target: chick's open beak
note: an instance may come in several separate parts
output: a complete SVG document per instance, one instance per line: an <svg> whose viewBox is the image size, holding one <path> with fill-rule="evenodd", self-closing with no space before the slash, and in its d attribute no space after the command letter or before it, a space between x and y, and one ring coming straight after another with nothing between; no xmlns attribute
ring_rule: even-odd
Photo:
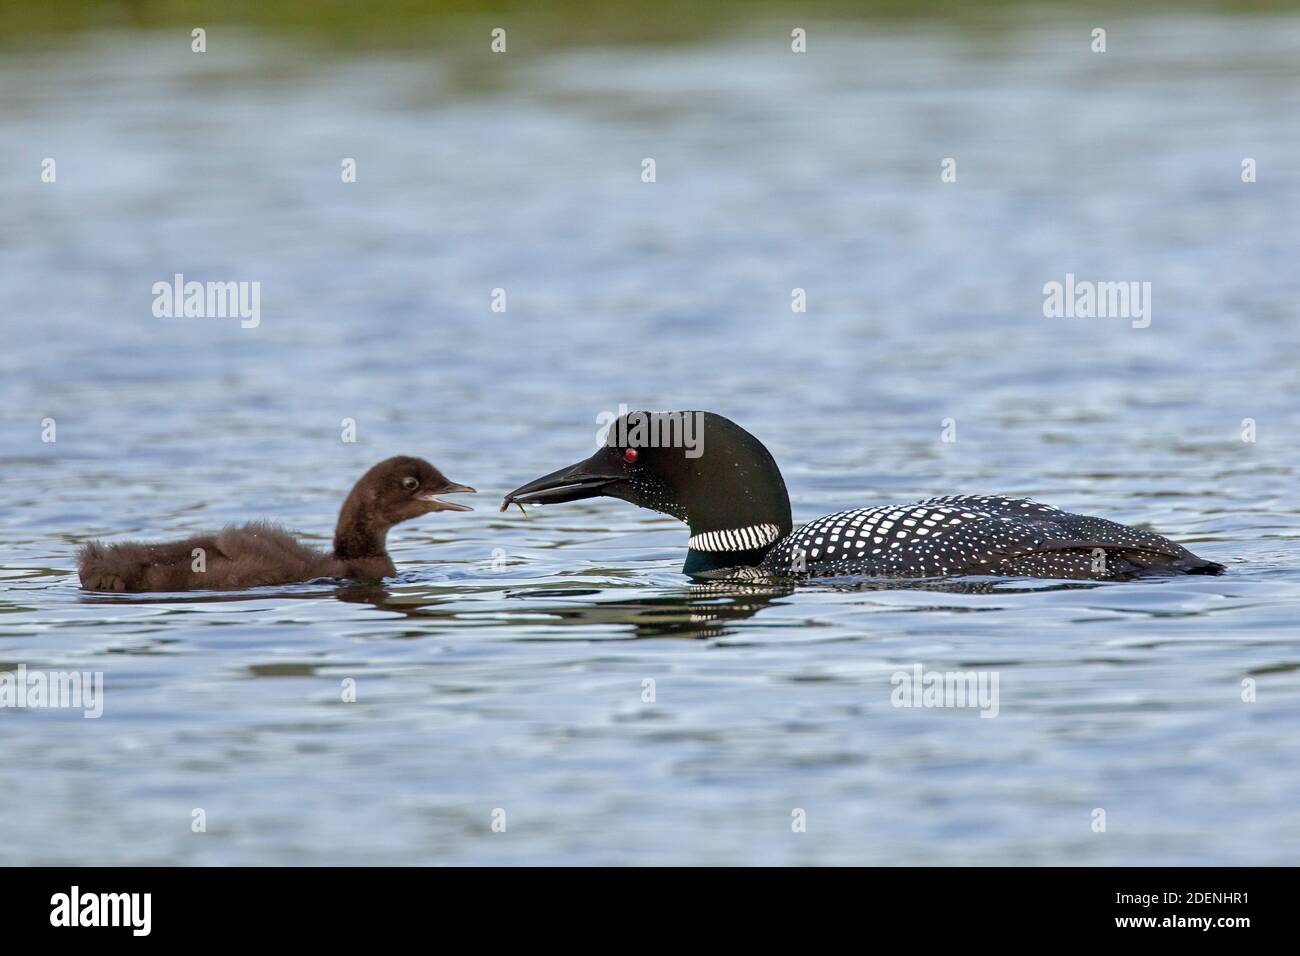
<svg viewBox="0 0 1300 956"><path fill-rule="evenodd" d="M440 500L434 492L418 495L419 500L428 503L430 511L447 511L468 512L474 510L466 505ZM452 482L449 482L436 490L437 495L447 494L476 493L475 489L469 486Z"/></svg>

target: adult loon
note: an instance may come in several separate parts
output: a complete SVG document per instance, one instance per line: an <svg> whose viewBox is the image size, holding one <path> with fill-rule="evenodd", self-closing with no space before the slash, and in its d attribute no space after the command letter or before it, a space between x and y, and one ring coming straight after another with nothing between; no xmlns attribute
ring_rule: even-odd
<svg viewBox="0 0 1300 956"><path fill-rule="evenodd" d="M586 460L537 479L510 492L501 504L556 503L606 495L677 517L690 527L689 548L683 572L694 577L870 577L911 578L981 575L1066 579L1120 580L1151 573L1219 574L1224 566L1203 559L1161 536L1099 518L1071 514L1027 499L983 495L937 497L913 503L837 512L794 529L786 486L773 457L753 435L719 414L690 412L632 412L613 422L604 446Z"/></svg>
<svg viewBox="0 0 1300 956"><path fill-rule="evenodd" d="M475 489L449 481L437 468L420 458L399 456L377 463L358 480L341 508L331 553L301 543L283 529L271 523L255 522L171 542L88 543L77 555L81 587L91 591L144 592L235 589L309 581L318 578L374 579L396 575L396 569L386 550L386 534L393 525L434 511L472 511L467 505L439 500L436 494L473 493Z"/></svg>

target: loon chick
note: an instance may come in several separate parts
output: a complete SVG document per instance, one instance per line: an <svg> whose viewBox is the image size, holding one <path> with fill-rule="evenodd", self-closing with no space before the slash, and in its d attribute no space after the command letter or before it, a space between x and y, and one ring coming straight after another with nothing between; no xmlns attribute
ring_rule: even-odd
<svg viewBox="0 0 1300 956"><path fill-rule="evenodd" d="M179 541L158 542L87 543L77 555L81 587L96 591L134 592L233 589L301 582L321 578L374 579L396 575L396 569L386 550L386 534L393 525L434 511L471 511L469 506L439 500L435 494L473 493L475 489L449 481L437 468L420 458L399 456L377 463L355 484L340 510L332 552L327 553L300 542L278 525L263 521L227 527L219 533L197 535Z"/></svg>
<svg viewBox="0 0 1300 956"><path fill-rule="evenodd" d="M690 527L689 549L683 572L694 577L846 577L922 578L970 574L1065 579L1121 580L1145 573L1221 574L1223 566L1203 559L1163 537L1103 519L1072 514L1029 500L997 496L947 496L906 504L844 511L822 517L794 529L785 483L771 454L754 436L721 415L691 411L660 413L633 412L612 423L605 445L590 458L537 479L509 493L501 504L557 503L599 496L615 497L680 519Z"/></svg>

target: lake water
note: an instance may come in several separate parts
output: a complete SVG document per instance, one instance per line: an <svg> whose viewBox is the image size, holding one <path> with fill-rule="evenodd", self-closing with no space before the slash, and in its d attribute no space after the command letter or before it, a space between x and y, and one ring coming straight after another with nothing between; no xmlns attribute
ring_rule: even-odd
<svg viewBox="0 0 1300 956"><path fill-rule="evenodd" d="M1300 509L1296 502L1300 410L1299 19L1259 18L1110 20L1106 54L1089 50L1091 23L1017 21L1015 30L960 34L937 26L809 25L809 53L791 54L788 23L678 45L534 50L518 35L505 58L472 49L352 53L218 32L198 56L185 33L100 34L0 57L0 669L102 671L103 718L68 709L0 709L0 863L193 864L975 864L1282 864L1300 857ZM757 433L781 463L799 522L839 509L953 493L1010 493L1155 529L1230 567L1227 575L1092 585L1010 580L973 587L702 588L680 575L687 533L677 522L606 498L498 515L501 493L590 453L600 413L620 406L717 410ZM473 514L434 514L389 535L400 576L378 587L308 585L227 595L98 596L78 590L73 554L85 539L181 536L251 517L272 517L324 544L346 489L374 460L419 454L480 491ZM152 284L185 278L260 282L261 320L154 318ZM1043 318L1043 284L1078 279L1151 282L1151 320ZM893 707L891 676L913 669L996 673L999 711Z"/></svg>

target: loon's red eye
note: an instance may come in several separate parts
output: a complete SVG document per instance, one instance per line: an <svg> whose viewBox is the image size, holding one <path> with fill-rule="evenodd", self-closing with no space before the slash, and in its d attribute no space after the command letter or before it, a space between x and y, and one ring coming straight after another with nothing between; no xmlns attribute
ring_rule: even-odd
<svg viewBox="0 0 1300 956"><path fill-rule="evenodd" d="M638 457L638 451L634 448L629 447L625 450L623 455L624 459L627 463L633 463L637 461Z"/></svg>

